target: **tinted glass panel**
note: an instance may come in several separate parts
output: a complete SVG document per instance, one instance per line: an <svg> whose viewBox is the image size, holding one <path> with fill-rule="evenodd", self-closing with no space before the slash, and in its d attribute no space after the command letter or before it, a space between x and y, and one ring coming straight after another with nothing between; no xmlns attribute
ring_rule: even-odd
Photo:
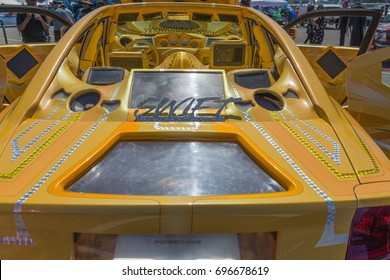
<svg viewBox="0 0 390 280"><path fill-rule="evenodd" d="M139 104L150 98L154 98L157 100L148 102L148 104L158 105L163 98L167 98L170 100L183 101L188 98L194 98L196 99L208 97L213 97L224 98L224 91L222 73L218 72L159 72L135 72L133 78L133 83L131 93L131 100L130 107L133 108L138 107ZM207 105L213 108L220 108L220 103L214 105L210 101ZM185 108L188 104L187 102L182 104L179 108Z"/></svg>
<svg viewBox="0 0 390 280"><path fill-rule="evenodd" d="M110 153L70 187L68 191L75 192L113 194L142 195L179 196L193 196L239 194L252 194L285 191L282 187L256 164L236 143L226 142L211 143L207 142L137 142L124 141L119 143Z"/></svg>

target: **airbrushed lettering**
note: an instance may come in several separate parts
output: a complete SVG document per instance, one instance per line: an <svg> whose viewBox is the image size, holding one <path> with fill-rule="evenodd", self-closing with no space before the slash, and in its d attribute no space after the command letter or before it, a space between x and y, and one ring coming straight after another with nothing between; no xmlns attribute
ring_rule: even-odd
<svg viewBox="0 0 390 280"><path fill-rule="evenodd" d="M136 121L145 122L221 122L225 121L225 117L221 115L221 113L228 103L242 102L242 98L235 98L231 97L227 99L223 99L216 97L208 97L196 99L197 98L191 97L187 98L179 102L175 100L169 100L169 98L164 98L156 105L150 103L158 101L156 97L151 97L138 104L137 109L134 114ZM221 103L216 113L211 116L197 116L196 112L202 109L211 108L203 103L210 101ZM177 109L186 104L186 105L181 114L176 115ZM148 109L145 112L139 113L139 109L144 109ZM167 115L163 115L161 114L169 108ZM153 115L149 115L152 113L153 111Z"/></svg>

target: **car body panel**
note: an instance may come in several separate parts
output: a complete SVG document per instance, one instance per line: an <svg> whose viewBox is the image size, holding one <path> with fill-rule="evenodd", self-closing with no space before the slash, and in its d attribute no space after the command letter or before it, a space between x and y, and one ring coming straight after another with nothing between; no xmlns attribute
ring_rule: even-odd
<svg viewBox="0 0 390 280"><path fill-rule="evenodd" d="M41 43L37 44L8 44L0 45L0 55L7 61L8 85L5 94L5 100L7 104L9 104L22 95L25 89L38 70L40 66L55 45L54 43ZM4 5L1 9L8 13L17 11L24 12L40 13L44 15L49 16L61 22L66 26L70 26L69 23L54 13L48 10L35 7L22 6L16 5ZM7 36L8 29L6 29L4 35ZM14 15L15 20L14 27L16 26L16 16Z"/></svg>
<svg viewBox="0 0 390 280"><path fill-rule="evenodd" d="M30 45L6 45L0 46L0 52L7 62L8 83L5 95L7 103L11 103L23 94L27 86L35 75L42 63L56 44L32 44ZM21 67L16 66L21 64Z"/></svg>
<svg viewBox="0 0 390 280"><path fill-rule="evenodd" d="M390 83L384 81L384 75L388 75L386 70L383 74L382 63L390 58L390 48L388 47L360 56L351 62L346 75L346 83L348 99L348 110L368 132L374 138L377 143L385 152L390 157L390 139L389 135L390 127L390 114L388 109L390 105Z"/></svg>
<svg viewBox="0 0 390 280"><path fill-rule="evenodd" d="M234 235L233 247L239 247L244 259L345 259L351 223L358 204L355 189L363 184L375 186L374 193L364 196L364 206L372 206L389 199L390 193L382 184L390 182L390 166L387 157L358 123L327 93L313 68L285 30L268 17L250 8L231 5L210 5L203 3L136 3L108 6L90 13L72 27L49 53L23 94L0 114L0 163L0 193L0 258L5 259L44 259L115 258L116 241L126 237L151 237L155 245L163 240L198 242L198 236ZM198 107L176 108L176 104L147 113L149 109L147 94L161 91L171 79L178 81L166 95L180 103L191 102ZM282 187L281 191L254 191L243 181L254 174L235 163L243 156L260 169L267 180L257 179L255 186L271 187L269 180ZM72 191L73 187L82 179L95 186L100 182L114 192ZM252 86L240 83L239 78L259 72L270 83ZM152 188L151 194L135 194L121 189L128 184L132 185L138 177L145 181L141 190ZM131 68L124 70L114 64L119 62L109 58L119 51L125 52ZM223 106L203 107L201 98L215 98L214 92L222 92ZM116 150L122 144L144 147L150 143L149 149L137 148L138 158L133 158L131 149ZM216 83L194 82L197 75L220 76ZM210 189L216 177L223 192L198 193L198 189ZM100 84L111 71L123 73L118 81ZM194 194L176 195L170 191L179 187L194 190ZM154 258L153 252L147 256L129 249L126 256ZM162 166L170 170L165 176L153 177ZM143 87L152 77L166 77L157 83ZM141 85L139 103L133 104L137 85ZM226 187L233 180L242 180L233 187L239 191L231 191ZM187 150L180 152L170 147L184 144ZM198 175L192 180L179 175L188 173ZM98 80L91 80L95 71L103 74ZM197 46L187 48L188 36ZM242 49L233 59L228 52ZM109 161L116 152L122 160ZM207 45L208 37L221 39ZM202 184L196 185L197 178L207 180ZM237 148L219 150L224 145ZM207 144L215 148L204 152ZM201 165L203 159L207 159L208 165ZM189 251L189 258L198 258ZM162 195L160 189L169 189ZM185 79L176 79L183 74ZM165 43L175 45L168 48Z"/></svg>
<svg viewBox="0 0 390 280"><path fill-rule="evenodd" d="M16 26L16 15L8 13L1 13L0 16L0 25L1 27Z"/></svg>
<svg viewBox="0 0 390 280"><path fill-rule="evenodd" d="M339 46L338 36L331 46L325 43L322 45L311 45L303 44L303 42L297 42L300 48L317 74L329 95L341 104L346 103L345 80L345 75L348 64L355 57L368 51L374 36L375 32L380 20L380 13L372 10L356 9L330 9L323 12L322 14L317 11L306 13L300 16L295 20L284 26L285 30L288 30L297 26L300 26L300 23L314 17L323 16L327 17L332 16L340 16L341 10L343 14L353 16L369 16L373 18L365 33L360 46L358 47L349 47ZM299 32L306 32L306 29L299 28ZM326 28L324 32L329 32ZM334 72L336 68L338 71Z"/></svg>

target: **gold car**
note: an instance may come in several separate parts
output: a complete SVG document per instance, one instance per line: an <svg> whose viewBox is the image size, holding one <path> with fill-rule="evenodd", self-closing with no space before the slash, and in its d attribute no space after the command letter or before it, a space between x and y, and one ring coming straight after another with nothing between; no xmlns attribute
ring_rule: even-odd
<svg viewBox="0 0 390 280"><path fill-rule="evenodd" d="M0 96L5 98L0 115L0 259L115 259L119 258L176 259L389 259L390 202L390 164L386 155L368 133L371 125L389 125L389 108L377 119L381 106L388 102L389 85L382 81L381 62L389 58L389 51L366 54L376 26L368 30L360 48L301 44L298 40L305 31L299 26L294 41L289 35L290 29L297 28L295 22L283 28L270 18L254 9L238 5L235 1L150 2L110 5L94 10L68 29L64 21L63 36L58 43L5 44L0 47ZM40 12L62 21L48 11L21 6L21 12ZM371 98L370 109L363 114L362 100ZM388 129L375 139L388 143ZM351 10L349 16L362 16L362 12ZM376 15L373 11L371 24L377 25ZM368 120L367 132L359 123Z"/></svg>

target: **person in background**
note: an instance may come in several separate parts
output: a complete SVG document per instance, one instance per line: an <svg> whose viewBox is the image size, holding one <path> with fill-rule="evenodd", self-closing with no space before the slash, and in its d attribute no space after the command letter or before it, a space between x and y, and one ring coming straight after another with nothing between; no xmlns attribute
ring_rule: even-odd
<svg viewBox="0 0 390 280"><path fill-rule="evenodd" d="M366 24L366 17L352 17L350 20L350 25L352 28L351 33L351 37L350 46L360 46L364 36L364 32ZM363 8L363 6L359 3L355 3L353 7L354 8L364 9Z"/></svg>
<svg viewBox="0 0 390 280"><path fill-rule="evenodd" d="M387 23L388 7L387 5L384 5L384 13L383 11L384 19L384 23Z"/></svg>
<svg viewBox="0 0 390 280"><path fill-rule="evenodd" d="M340 17L339 23L338 25L340 32L339 46L344 46L345 40L345 38L349 24L349 17L347 17L343 16L345 17ZM346 9L349 8L349 4L347 0L344 0L342 3L342 8Z"/></svg>
<svg viewBox="0 0 390 280"><path fill-rule="evenodd" d="M326 17L322 16L313 19L313 34L312 39L310 43L312 44L321 45L323 41L324 37L325 22L325 18ZM324 5L321 4L317 6L317 10L323 10L325 9Z"/></svg>
<svg viewBox="0 0 390 280"><path fill-rule="evenodd" d="M17 28L19 32L21 32L23 39L23 43L40 42L48 42L48 37L47 35L49 31L50 27L47 18L43 15L27 13L18 13L16 18ZM26 0L26 4L29 6L36 6L38 0Z"/></svg>
<svg viewBox="0 0 390 280"><path fill-rule="evenodd" d="M61 9L64 10L67 16L68 21L72 23L73 24L75 23L75 19L73 13L68 9L66 7L64 3L61 3L60 6Z"/></svg>
<svg viewBox="0 0 390 280"><path fill-rule="evenodd" d="M251 0L241 0L240 3L241 6L250 7L251 5Z"/></svg>
<svg viewBox="0 0 390 280"><path fill-rule="evenodd" d="M314 26L313 23L313 19L311 18L310 17L307 21L307 25L306 29L307 37L304 42L305 45L308 41L311 42L312 42L313 36L313 30ZM307 12L310 12L314 10L315 8L315 6L311 4L310 3L307 7Z"/></svg>
<svg viewBox="0 0 390 280"><path fill-rule="evenodd" d="M70 1L72 0L63 0L64 6L65 4L66 9L72 12L74 18L76 19L76 16L79 8L80 10L82 7L82 5L78 3L72 2Z"/></svg>
<svg viewBox="0 0 390 280"><path fill-rule="evenodd" d="M78 3L82 5L82 8L78 9L76 16L76 21L78 21L87 14L91 12L94 9L92 8L93 4L90 1L86 0L82 0L78 2Z"/></svg>
<svg viewBox="0 0 390 280"><path fill-rule="evenodd" d="M67 19L67 15L65 11L60 8L59 7L60 2L58 1L52 1L51 4L54 12L59 16L64 19ZM63 25L59 22L55 20L51 20L53 21L54 32L54 36L55 42L58 42L60 40L61 36L61 28Z"/></svg>
<svg viewBox="0 0 390 280"><path fill-rule="evenodd" d="M299 17L299 9L297 6L294 11L296 15L296 18ZM302 22L304 21L300 22L296 27L300 27L301 24L302 26Z"/></svg>
<svg viewBox="0 0 390 280"><path fill-rule="evenodd" d="M99 8L105 6L105 4L103 0L99 0L99 2L98 0L96 4L97 8Z"/></svg>

